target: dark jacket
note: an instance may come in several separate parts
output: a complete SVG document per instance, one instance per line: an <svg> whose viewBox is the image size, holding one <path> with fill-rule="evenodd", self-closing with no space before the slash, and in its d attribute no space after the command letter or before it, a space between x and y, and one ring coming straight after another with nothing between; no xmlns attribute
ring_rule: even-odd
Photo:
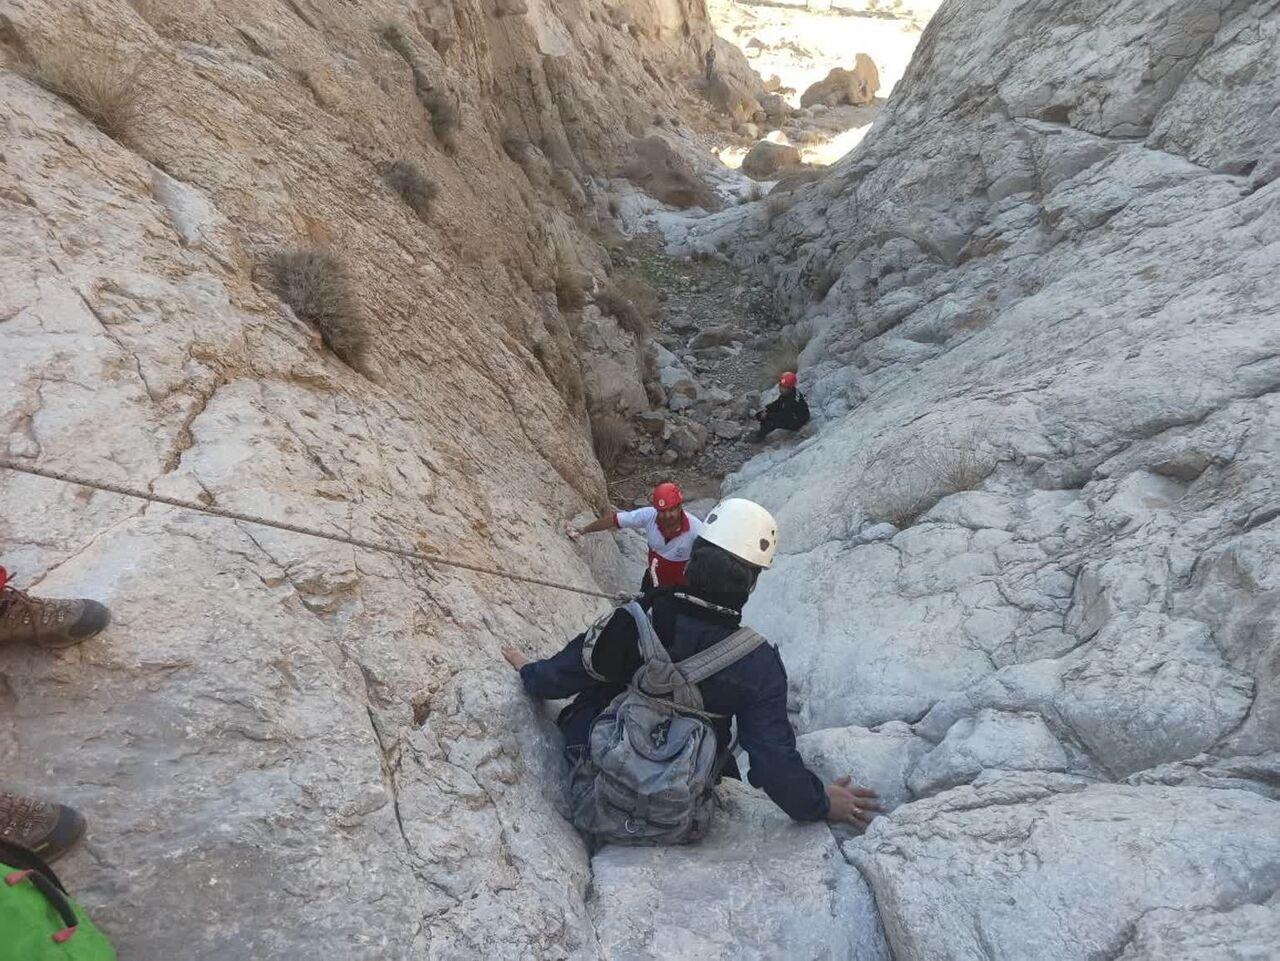
<svg viewBox="0 0 1280 961"><path fill-rule="evenodd" d="M771 428L778 428L796 430L804 426L810 419L809 407L798 389L793 389L790 395L781 395L765 407L760 417L762 423Z"/></svg>
<svg viewBox="0 0 1280 961"><path fill-rule="evenodd" d="M806 768L795 746L795 735L786 712L787 675L775 646L765 643L728 668L700 683L705 710L725 716L713 722L721 751L730 745L730 716L737 719L739 741L750 757L749 782L765 791L773 801L795 820L808 821L824 818L829 806L823 783ZM635 623L627 612L618 609L603 630L594 650L592 668L609 682L599 682L587 673L581 661L585 634L578 635L556 656L527 664L520 672L527 693L545 699L574 698L557 719L568 746L586 744L591 723L626 685L641 664ZM722 640L739 627L740 617L706 609L663 588L640 600L673 661L678 662Z"/></svg>

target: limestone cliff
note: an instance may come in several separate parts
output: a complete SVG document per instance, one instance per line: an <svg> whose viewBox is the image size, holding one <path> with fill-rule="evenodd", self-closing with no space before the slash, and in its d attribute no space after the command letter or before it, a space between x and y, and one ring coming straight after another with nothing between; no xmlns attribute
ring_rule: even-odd
<svg viewBox="0 0 1280 961"><path fill-rule="evenodd" d="M862 838L790 822L752 790L728 784L713 837L689 850L586 849L564 820L557 738L496 657L502 640L549 652L599 608L588 600L0 474L0 560L39 594L100 596L116 616L102 637L65 653L0 650L0 771L11 786L60 795L86 808L93 831L62 871L129 958L624 958L1055 959L1267 956L1280 918L1280 688L1277 681L1280 179L1280 2L948 0L925 32L916 58L862 146L820 178L714 214L659 214L675 252L726 257L755 279L811 338L800 363L817 430L755 458L726 485L777 511L783 550L747 613L783 649L805 758L826 778L851 771L894 809ZM0 210L0 420L6 456L590 585L619 564L607 546L579 555L557 528L606 493L587 441L573 312L555 290L562 271L599 272L595 229L609 206L596 177L620 169L630 140L677 124L710 35L700 3L212 1L8 0L0 12ZM299 246L341 261L369 343L343 360L281 298L275 254ZM128 125L86 113L31 78L106 51L141 70L146 97Z"/></svg>
<svg viewBox="0 0 1280 961"><path fill-rule="evenodd" d="M564 518L604 499L603 481L590 450L570 319L557 308L555 281L562 264L598 270L592 174L608 173L632 135L670 117L682 72L697 72L708 29L700 4L449 3L238 0L192 3L14 0L0 6L0 357L0 427L5 455L158 491L590 585L592 571L557 532ZM26 650L0 651L0 767L6 784L81 804L93 829L63 870L128 958L594 957L583 901L589 871L581 841L555 812L559 756L496 653L506 639L549 651L595 610L591 602L7 474L0 476L0 560L37 594L97 596L111 606L115 624L94 642L60 656ZM279 250L312 246L343 263L371 343L350 367L274 294L267 265ZM138 66L139 108L98 126L52 86ZM437 189L421 214L388 187L383 173L396 162L412 163Z"/></svg>

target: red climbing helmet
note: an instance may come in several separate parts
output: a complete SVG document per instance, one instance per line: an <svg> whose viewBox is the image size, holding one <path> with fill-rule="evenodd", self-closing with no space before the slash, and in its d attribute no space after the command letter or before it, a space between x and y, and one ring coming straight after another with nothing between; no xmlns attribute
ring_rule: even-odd
<svg viewBox="0 0 1280 961"><path fill-rule="evenodd" d="M797 382L796 373L788 371L781 374L778 381L779 385L782 389L791 389L795 388Z"/></svg>
<svg viewBox="0 0 1280 961"><path fill-rule="evenodd" d="M652 506L659 510L664 510L682 504L683 498L681 490L674 482L664 482L655 486L652 493L651 500Z"/></svg>

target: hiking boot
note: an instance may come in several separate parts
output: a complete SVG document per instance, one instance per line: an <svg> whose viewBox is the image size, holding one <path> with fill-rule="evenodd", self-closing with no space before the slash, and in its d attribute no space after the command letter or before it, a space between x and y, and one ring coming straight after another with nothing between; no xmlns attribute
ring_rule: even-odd
<svg viewBox="0 0 1280 961"><path fill-rule="evenodd" d="M69 850L84 834L86 823L82 815L73 808L54 802L25 796L10 792L0 791L0 839L25 847L38 855L47 862L52 862Z"/></svg>
<svg viewBox="0 0 1280 961"><path fill-rule="evenodd" d="M11 643L34 643L47 648L63 648L79 643L93 636L106 627L110 619L109 611L100 603L87 599L48 599L36 598L6 583L7 575L0 567L0 646Z"/></svg>

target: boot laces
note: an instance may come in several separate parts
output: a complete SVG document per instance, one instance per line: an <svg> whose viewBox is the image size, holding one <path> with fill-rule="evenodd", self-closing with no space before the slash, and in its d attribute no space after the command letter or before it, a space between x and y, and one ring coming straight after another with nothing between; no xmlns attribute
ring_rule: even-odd
<svg viewBox="0 0 1280 961"><path fill-rule="evenodd" d="M60 628L70 613L64 605L33 597L25 591L18 589L8 582L0 590L0 620L13 619L25 624L31 623L41 630L53 627Z"/></svg>

